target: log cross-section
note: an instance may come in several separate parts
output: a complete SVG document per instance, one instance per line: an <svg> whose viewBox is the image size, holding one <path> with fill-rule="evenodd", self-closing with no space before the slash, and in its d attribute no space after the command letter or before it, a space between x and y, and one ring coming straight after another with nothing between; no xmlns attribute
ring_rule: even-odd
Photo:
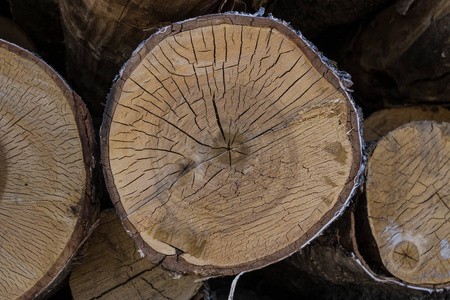
<svg viewBox="0 0 450 300"><path fill-rule="evenodd" d="M86 237L87 228L90 224L92 195L91 178L93 163L93 131L89 115L83 102L49 66L27 51L0 39L0 219L0 299L32 299L45 296L67 273L69 264L80 244Z"/></svg>
<svg viewBox="0 0 450 300"><path fill-rule="evenodd" d="M138 245L151 260L175 271L194 272L206 275L231 274L264 266L293 253L314 237L341 212L355 187L361 167L361 142L358 116L341 77L295 32L277 20L239 15L224 14L200 17L167 27L153 36L140 46L125 66L109 97L101 132L103 165L109 192L126 228L131 232Z"/></svg>
<svg viewBox="0 0 450 300"><path fill-rule="evenodd" d="M113 209L108 209L101 213L98 227L89 240L83 256L73 270L70 276L70 286L72 294L74 300L99 299L140 299L163 300L186 300L191 299L202 285L200 278L193 276L183 276L177 278L159 266L153 264L139 252L134 242L124 229L119 218Z"/></svg>
<svg viewBox="0 0 450 300"><path fill-rule="evenodd" d="M393 275L408 284L430 287L448 287L450 280L450 158L450 124L431 121L423 121L409 123L393 131L379 141L369 161L366 186L367 192L367 204L369 223L383 263L387 270Z"/></svg>

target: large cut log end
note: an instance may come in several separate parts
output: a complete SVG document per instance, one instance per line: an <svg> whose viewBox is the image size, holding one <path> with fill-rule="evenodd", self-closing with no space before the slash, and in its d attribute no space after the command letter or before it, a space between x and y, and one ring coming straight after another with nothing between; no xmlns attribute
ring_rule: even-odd
<svg viewBox="0 0 450 300"><path fill-rule="evenodd" d="M431 121L409 123L395 130L380 140L369 161L366 187L369 224L378 247L382 262L387 270L404 283L431 288L446 287L450 281L450 225L449 221L450 211L450 124Z"/></svg>
<svg viewBox="0 0 450 300"><path fill-rule="evenodd" d="M0 296L5 299L29 299L46 294L64 276L75 251L86 235L86 231L91 215L91 169L93 165L92 151L93 143L93 131L88 112L81 100L49 66L27 51L0 39L0 124L1 139L0 144L0 272Z"/></svg>
<svg viewBox="0 0 450 300"><path fill-rule="evenodd" d="M290 255L311 240L339 215L355 188L361 165L361 141L358 115L341 78L309 45L303 38L280 22L272 19L226 14L201 17L172 25L155 34L138 48L124 68L109 97L102 127L102 159L109 192L126 228L131 232L138 246L155 262L161 262L166 268L183 272L194 272L206 275L232 274L261 267Z"/></svg>

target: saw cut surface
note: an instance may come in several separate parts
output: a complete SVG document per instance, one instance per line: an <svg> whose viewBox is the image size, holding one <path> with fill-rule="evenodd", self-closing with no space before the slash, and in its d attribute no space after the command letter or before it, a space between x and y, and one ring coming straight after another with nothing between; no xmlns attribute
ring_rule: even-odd
<svg viewBox="0 0 450 300"><path fill-rule="evenodd" d="M147 40L126 65L109 98L102 130L103 161L109 189L122 218L133 233L138 244L155 260L162 257L154 254L153 250L164 256L164 263L168 268L206 273L213 269L223 274L264 265L292 253L319 232L338 212L350 195L360 166L361 150L357 117L352 104L336 76L296 33L275 20L235 15L219 15L199 18L174 25Z"/></svg>
<svg viewBox="0 0 450 300"><path fill-rule="evenodd" d="M417 284L447 285L450 281L450 185L450 124L431 121L409 123L395 130L380 140L369 161L367 180L367 200L369 220L373 235L377 243L383 263L394 276L408 283Z"/></svg>
<svg viewBox="0 0 450 300"><path fill-rule="evenodd" d="M50 68L29 52L0 40L0 226L0 299L14 299L24 295L29 298L50 282L60 271L71 250L76 247L69 243L76 228L80 210L79 204L85 194L86 174L82 146L76 120L72 111L74 104L72 92ZM77 243L74 237L73 243Z"/></svg>
<svg viewBox="0 0 450 300"><path fill-rule="evenodd" d="M153 264L146 258L141 256L141 252L136 246L134 242L124 229L115 211L111 209L102 212L99 226L89 240L86 252L79 264L75 266L70 278L70 286L74 300L97 299L121 299L184 300L191 299L202 285L201 278L193 276L183 276L176 278L161 267Z"/></svg>

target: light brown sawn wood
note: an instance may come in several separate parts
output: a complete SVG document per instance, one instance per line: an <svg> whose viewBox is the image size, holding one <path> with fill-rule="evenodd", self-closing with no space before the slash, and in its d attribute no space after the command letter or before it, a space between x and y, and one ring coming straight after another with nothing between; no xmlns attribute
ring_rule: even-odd
<svg viewBox="0 0 450 300"><path fill-rule="evenodd" d="M93 132L89 115L81 100L50 67L29 52L12 44L0 40L0 238L0 294L2 299L30 299L36 296L42 296L58 282L66 273L67 267L81 241L85 238L90 212Z"/></svg>
<svg viewBox="0 0 450 300"><path fill-rule="evenodd" d="M264 266L293 253L314 237L341 212L355 186L361 163L361 143L358 118L353 105L339 78L295 32L276 20L249 16L224 14L201 17L172 25L147 40L134 54L124 68L109 97L102 127L102 159L109 192L126 228L131 232L138 245L153 262L161 262L166 268L184 272L195 272L205 275L231 274Z"/></svg>
<svg viewBox="0 0 450 300"><path fill-rule="evenodd" d="M450 122L450 110L440 107L416 107L400 107L381 110L374 113L364 120L364 127L363 136L365 141L369 141L378 140L389 133L391 131L404 124L415 121L431 120L441 122Z"/></svg>
<svg viewBox="0 0 450 300"><path fill-rule="evenodd" d="M176 279L170 273L159 266L153 264L143 256L123 227L118 216L113 209L103 211L100 217L100 224L88 242L85 255L74 268L70 278L70 286L74 300L101 299L150 299L154 300L163 299L179 300L184 299L191 299L202 284L198 277L192 276L182 276Z"/></svg>
<svg viewBox="0 0 450 300"><path fill-rule="evenodd" d="M450 282L450 180L450 124L431 121L409 123L395 130L379 141L369 161L366 186L367 192L367 205L369 222L383 262L388 271L401 280L410 284L444 286Z"/></svg>

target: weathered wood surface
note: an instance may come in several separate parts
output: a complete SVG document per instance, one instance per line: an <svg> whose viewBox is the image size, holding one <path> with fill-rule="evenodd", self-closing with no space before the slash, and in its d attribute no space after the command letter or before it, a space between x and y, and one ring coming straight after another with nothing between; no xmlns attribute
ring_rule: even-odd
<svg viewBox="0 0 450 300"><path fill-rule="evenodd" d="M348 211L319 237L295 254L276 264L254 272L254 277L258 278L262 277L279 289L289 291L295 295L300 295L307 299L369 299L377 300L382 299L399 300L406 299L425 300L450 299L450 289L435 287L423 287L400 281L382 267L381 260L375 257L361 256L371 251L376 251L376 243L368 238L371 234L368 226L365 202L365 198L361 194L357 201L357 205L353 203Z"/></svg>
<svg viewBox="0 0 450 300"><path fill-rule="evenodd" d="M381 110L374 113L364 120L364 129L363 136L365 141L371 141L378 140L393 130L400 126L410 122L417 121L431 120L439 122L450 122L450 110L440 107L428 106L423 106L421 107L399 107Z"/></svg>
<svg viewBox="0 0 450 300"><path fill-rule="evenodd" d="M211 15L172 25L145 42L132 56L110 94L101 131L103 164L109 192L126 228L131 232L138 245L153 262L161 262L167 268L184 272L195 272L203 274L230 274L261 267L293 253L317 234L341 212L356 184L361 164L361 145L358 117L341 80L298 35L280 23L270 19L236 15Z"/></svg>
<svg viewBox="0 0 450 300"><path fill-rule="evenodd" d="M202 284L200 278L193 276L179 276L176 280L173 275L159 266L153 264L146 258L142 256L141 252L127 233L114 210L110 209L102 212L98 228L89 240L83 257L78 261L70 277L70 286L74 300L99 299L150 299L154 300L163 299L170 299L174 300L191 299Z"/></svg>
<svg viewBox="0 0 450 300"><path fill-rule="evenodd" d="M85 237L90 218L92 152L93 142L93 131L89 115L85 106L79 98L51 68L29 52L12 44L0 40L0 124L0 222L0 294L2 299L28 299L38 296L42 296L52 288L65 273L68 265L80 243Z"/></svg>
<svg viewBox="0 0 450 300"><path fill-rule="evenodd" d="M106 97L112 84L113 79L118 73L121 67L140 43L154 33L158 28L183 19L208 13L217 12L219 5L222 1L216 0L212 1L198 0L182 1L148 0L143 1L135 0L126 1L106 0L97 1L87 0L60 0L60 6L66 45L66 60L69 80L73 81L74 87L86 102L94 118L101 118L104 108Z"/></svg>
<svg viewBox="0 0 450 300"><path fill-rule="evenodd" d="M447 287L450 281L450 221L450 123L441 123L429 121L409 123L395 130L379 141L369 161L366 185L368 218L373 235L378 247L382 261L388 271L403 282L420 286L437 287Z"/></svg>

